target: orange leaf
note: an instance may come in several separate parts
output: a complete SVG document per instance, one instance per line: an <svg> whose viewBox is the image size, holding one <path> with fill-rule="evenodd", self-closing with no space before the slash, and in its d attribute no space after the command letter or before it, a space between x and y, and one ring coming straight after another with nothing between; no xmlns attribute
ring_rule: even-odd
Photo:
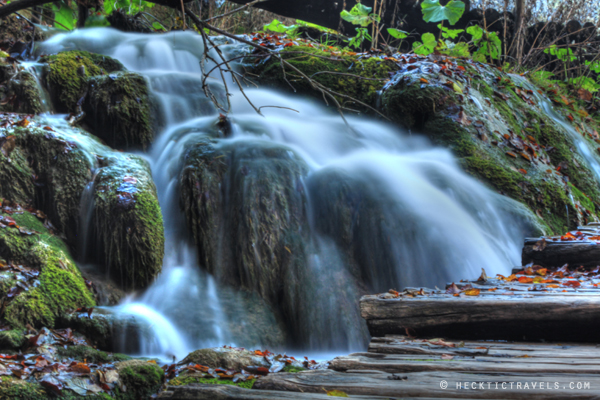
<svg viewBox="0 0 600 400"><path fill-rule="evenodd" d="M524 169L519 169L518 171L523 174L526 175L527 173L528 172Z"/></svg>
<svg viewBox="0 0 600 400"><path fill-rule="evenodd" d="M528 277L523 276L517 279L521 283L533 283L533 279Z"/></svg>
<svg viewBox="0 0 600 400"><path fill-rule="evenodd" d="M576 281L567 281L562 284L563 286L574 287L579 287L581 286L580 282Z"/></svg>
<svg viewBox="0 0 600 400"><path fill-rule="evenodd" d="M507 155L514 158L517 158L517 155L511 152L506 152Z"/></svg>
<svg viewBox="0 0 600 400"><path fill-rule="evenodd" d="M535 273L541 276L545 276L547 274L547 270L546 268L543 268L536 270Z"/></svg>
<svg viewBox="0 0 600 400"><path fill-rule="evenodd" d="M472 296L476 296L480 294L480 290L478 289L470 289L468 290L464 291L465 295Z"/></svg>
<svg viewBox="0 0 600 400"><path fill-rule="evenodd" d="M545 286L548 288L559 288L559 285L554 284L550 284L550 285Z"/></svg>
<svg viewBox="0 0 600 400"><path fill-rule="evenodd" d="M420 78L420 82L423 83L428 84L429 82L428 80L424 78Z"/></svg>

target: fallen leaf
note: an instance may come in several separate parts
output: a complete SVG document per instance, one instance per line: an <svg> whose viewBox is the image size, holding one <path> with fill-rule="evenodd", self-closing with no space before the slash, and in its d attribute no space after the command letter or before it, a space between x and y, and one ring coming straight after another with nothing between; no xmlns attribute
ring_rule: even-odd
<svg viewBox="0 0 600 400"><path fill-rule="evenodd" d="M476 296L480 294L480 290L478 289L470 289L468 290L464 291L465 295L472 296Z"/></svg>
<svg viewBox="0 0 600 400"><path fill-rule="evenodd" d="M338 397L349 397L346 393L338 390L334 390L330 391L325 390L325 391L327 394L327 396Z"/></svg>
<svg viewBox="0 0 600 400"><path fill-rule="evenodd" d="M547 244L545 238L543 238L537 242L533 247L533 250L536 251L542 251L546 248Z"/></svg>

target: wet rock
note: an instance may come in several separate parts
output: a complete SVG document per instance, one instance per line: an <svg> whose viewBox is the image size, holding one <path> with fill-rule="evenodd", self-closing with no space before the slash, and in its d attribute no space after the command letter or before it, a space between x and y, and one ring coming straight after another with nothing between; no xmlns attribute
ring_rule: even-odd
<svg viewBox="0 0 600 400"><path fill-rule="evenodd" d="M0 298L4 304L2 318L15 328L23 328L27 325L53 327L59 317L65 313L80 307L89 307L95 305L92 293L88 289L75 263L71 258L64 242L50 232L38 218L25 210L22 214L2 214L5 222L7 218L12 218L16 225L26 229L21 229L4 225L0 232L0 258L11 261L12 265L5 269L0 276Z"/></svg>
<svg viewBox="0 0 600 400"><path fill-rule="evenodd" d="M50 126L41 127L39 121L27 121L28 126L2 130L0 136L16 141L9 157L0 152L0 196L24 205L30 204L46 213L57 232L64 235L72 250L81 251L81 220L82 195L92 180L92 217L85 228L90 234L89 243L97 242L98 246L89 246L96 260L100 260L112 279L124 288L140 288L148 284L160 272L164 248L164 237L162 217L149 167L141 158L112 151L86 132L66 126L56 126L57 132Z"/></svg>
<svg viewBox="0 0 600 400"><path fill-rule="evenodd" d="M308 171L306 164L288 148L272 144L256 143L237 144L233 147L222 147L217 150L213 145L217 142L205 141L191 148L185 156L185 164L181 178L182 188L181 201L199 251L201 265L224 281L255 290L265 298L276 302L282 289L282 277L285 271L303 252L302 232L307 232L306 200L302 182ZM232 236L222 235L223 232L232 232Z"/></svg>
<svg viewBox="0 0 600 400"><path fill-rule="evenodd" d="M178 363L182 365L192 363L203 365L212 368L220 368L240 371L246 367L251 366L260 366L269 368L270 364L263 356L259 356L251 351L233 348L222 347L210 348L197 350L189 354L184 360Z"/></svg>
<svg viewBox="0 0 600 400"><path fill-rule="evenodd" d="M100 76L96 76L89 79L89 90L83 108L86 113L85 121L96 135L101 138L112 147L129 147L133 146L145 148L151 144L153 137L151 114L151 104L147 84L143 77L135 73L123 72Z"/></svg>
<svg viewBox="0 0 600 400"><path fill-rule="evenodd" d="M117 363L115 366L119 374L119 389L121 397L125 399L134 399L149 398L159 390L164 380L164 372L155 362L143 360L130 360Z"/></svg>
<svg viewBox="0 0 600 400"><path fill-rule="evenodd" d="M44 40L47 36L46 32L40 29L36 29L34 30L30 23L24 19L14 14L0 19L0 47L5 48L11 47L15 43L19 42L24 43L30 43L33 38L37 41Z"/></svg>
<svg viewBox="0 0 600 400"><path fill-rule="evenodd" d="M149 166L142 158L129 156L112 164L99 169L95 178L94 208L93 217L95 234L100 243L99 254L103 255L105 265L113 279L120 283L125 288L142 288L149 284L161 270L164 251L164 237L162 216Z"/></svg>
<svg viewBox="0 0 600 400"><path fill-rule="evenodd" d="M40 62L48 63L45 69L45 81L51 95L53 101L59 112L74 112L81 98L85 95L88 88L88 78L100 75L125 70L120 62L109 57L83 51L66 51L55 55L45 56L40 59Z"/></svg>
<svg viewBox="0 0 600 400"><path fill-rule="evenodd" d="M0 78L0 106L0 111L30 114L36 114L42 112L42 100L37 81L33 75L29 72L24 70L16 72L14 65L2 65L0 62L0 74L4 79Z"/></svg>

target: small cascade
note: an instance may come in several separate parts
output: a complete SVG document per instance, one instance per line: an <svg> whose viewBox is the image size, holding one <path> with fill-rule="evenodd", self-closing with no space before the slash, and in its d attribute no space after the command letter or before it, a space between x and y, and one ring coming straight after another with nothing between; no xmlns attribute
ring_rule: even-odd
<svg viewBox="0 0 600 400"><path fill-rule="evenodd" d="M348 117L352 130L332 111L315 102L263 89L251 89L246 92L256 106L284 106L292 110L264 108L260 117L232 84L230 128L226 139L218 130L219 114L203 93L203 42L197 34L188 32L149 35L94 28L55 36L37 48L37 54L76 49L91 51L119 59L125 67L144 76L159 107L157 136L151 150L143 155L151 165L165 224L166 246L162 273L146 291L132 295L118 310L147 321L153 328L138 347L143 354L181 357L194 348L230 344L248 347L276 343L314 351L361 351L369 336L356 306L361 293L413 286L435 286L479 274L483 266L489 275L508 274L519 261L523 233L519 204L492 192L460 170L449 151L432 147L428 140L366 118ZM216 162L229 168L215 185L218 191L202 193L224 213L203 237L191 239L189 220L181 211L181 178L186 169L190 150L203 144L222 154ZM270 266L276 256L266 257L260 252L273 240L260 232L262 222L272 224L272 231L282 232L282 240L289 240L277 258L285 272L276 291L257 295L267 284L253 284L250 268ZM214 72L208 81L217 97L225 95L222 86ZM89 200L83 196L82 228L89 227ZM256 199L274 204L277 216L265 215ZM221 49L229 55L240 51L240 45L223 43ZM284 323L287 341L273 335ZM197 252L201 241L210 251ZM123 350L132 351L124 337Z"/></svg>
<svg viewBox="0 0 600 400"><path fill-rule="evenodd" d="M40 95L40 101L42 109L40 113L44 114L52 112L52 104L49 93L45 88L41 81L42 72L43 64L35 62L24 62L21 64L23 68L31 74L34 78L36 82L38 91Z"/></svg>

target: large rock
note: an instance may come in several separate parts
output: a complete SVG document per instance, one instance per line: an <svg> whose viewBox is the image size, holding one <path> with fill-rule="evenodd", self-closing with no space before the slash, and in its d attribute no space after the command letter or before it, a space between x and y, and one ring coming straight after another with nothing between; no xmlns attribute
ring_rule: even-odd
<svg viewBox="0 0 600 400"><path fill-rule="evenodd" d="M303 256L304 236L307 231L306 198L303 181L308 169L304 161L289 149L278 145L259 143L238 143L234 146L215 147L216 141L206 140L189 149L185 156L185 164L181 178L182 185L181 200L198 249L202 266L223 280L258 292L265 298L276 302L284 289L282 278L286 271Z"/></svg>
<svg viewBox="0 0 600 400"><path fill-rule="evenodd" d="M240 371L249 366L269 367L270 363L262 356L257 355L252 351L234 348L224 347L217 347L197 350L189 354L180 364L184 365L190 363L200 364L212 368L220 368Z"/></svg>
<svg viewBox="0 0 600 400"><path fill-rule="evenodd" d="M63 233L72 249L78 249L82 258L86 249L82 248L83 236L88 236L88 246L113 279L125 288L140 288L151 282L161 269L164 246L164 235L161 212L150 170L146 162L138 157L113 151L97 142L95 138L85 132L65 126L57 126L57 132L49 127L41 128L42 121L27 121L28 126L2 130L3 146L0 155L0 196L24 205L30 204L46 213L58 231ZM85 192L92 198L88 203L82 202L82 197ZM91 216L86 220L81 214Z"/></svg>
<svg viewBox="0 0 600 400"><path fill-rule="evenodd" d="M93 295L86 285L64 242L45 227L43 222L27 210L22 213L8 214L2 212L3 224L0 233L0 258L19 266L6 269L0 276L0 297L3 303L1 318L16 328L23 328L27 325L53 327L61 315L81 307L90 307L95 305ZM16 226L7 226L10 220L6 218L14 219Z"/></svg>
<svg viewBox="0 0 600 400"><path fill-rule="evenodd" d="M120 62L109 57L83 51L66 51L53 55L42 57L40 61L46 63L44 80L50 92L54 104L58 111L84 115L83 122L91 132L113 147L147 147L153 139L151 101L146 81L141 75L126 71Z"/></svg>

